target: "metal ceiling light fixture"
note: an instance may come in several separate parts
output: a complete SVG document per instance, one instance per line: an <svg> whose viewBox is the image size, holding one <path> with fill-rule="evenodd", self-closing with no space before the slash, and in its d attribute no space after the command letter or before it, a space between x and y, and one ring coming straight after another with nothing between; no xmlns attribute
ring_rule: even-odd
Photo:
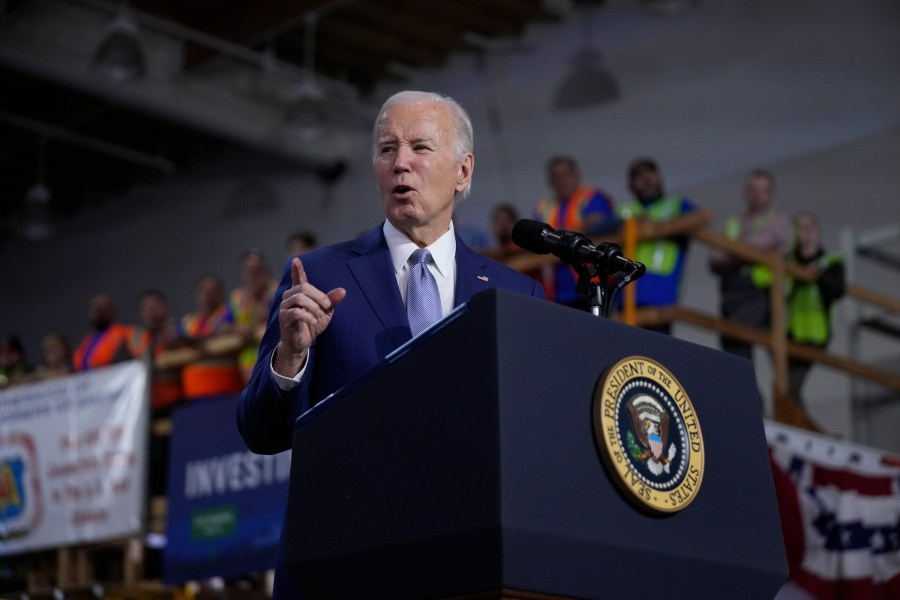
<svg viewBox="0 0 900 600"><path fill-rule="evenodd" d="M146 61L143 48L138 37L138 24L125 3L108 28L94 55L92 69L102 74L114 83L124 83L143 77L146 72Z"/></svg>
<svg viewBox="0 0 900 600"><path fill-rule="evenodd" d="M316 11L311 11L304 17L304 60L302 76L293 91L291 104L286 115L287 134L303 142L312 142L324 136L328 129L328 115L326 109L324 89L317 80L315 70L315 31L318 18Z"/></svg>
<svg viewBox="0 0 900 600"><path fill-rule="evenodd" d="M618 82L602 63L602 53L592 44L592 34L591 21L588 13L583 20L585 37L584 45L574 52L569 59L570 67L569 73L559 85L553 98L553 108L561 110L576 109L608 104L618 99L620 95Z"/></svg>
<svg viewBox="0 0 900 600"><path fill-rule="evenodd" d="M26 192L21 224L19 230L22 237L31 241L41 241L50 237L53 232L50 211L50 202L52 195L49 189L44 182L45 158L45 150L46 144L43 137L39 143L37 169L37 180Z"/></svg>

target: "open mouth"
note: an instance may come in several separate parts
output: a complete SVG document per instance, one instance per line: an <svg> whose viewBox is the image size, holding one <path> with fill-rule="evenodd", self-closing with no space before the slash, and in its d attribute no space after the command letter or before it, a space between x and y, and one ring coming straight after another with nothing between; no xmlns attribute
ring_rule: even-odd
<svg viewBox="0 0 900 600"><path fill-rule="evenodd" d="M406 194L412 190L412 188L408 186L404 185L396 185L392 190L392 194L402 195Z"/></svg>

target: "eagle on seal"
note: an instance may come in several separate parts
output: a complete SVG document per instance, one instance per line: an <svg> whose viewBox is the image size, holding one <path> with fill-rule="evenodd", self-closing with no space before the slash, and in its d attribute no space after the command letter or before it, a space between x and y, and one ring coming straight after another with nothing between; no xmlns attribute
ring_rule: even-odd
<svg viewBox="0 0 900 600"><path fill-rule="evenodd" d="M632 428L640 445L639 451L635 457L638 461L647 462L649 470L655 474L662 472L663 464L668 471L668 464L674 456L674 446L670 447L669 456L664 456L663 453L668 445L669 427L670 416L657 400L645 394L637 396L630 401L627 406L631 418Z"/></svg>

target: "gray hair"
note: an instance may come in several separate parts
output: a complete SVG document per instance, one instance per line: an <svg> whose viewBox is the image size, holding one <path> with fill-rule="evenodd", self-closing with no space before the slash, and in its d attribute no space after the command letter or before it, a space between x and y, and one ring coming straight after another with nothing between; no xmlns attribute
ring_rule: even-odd
<svg viewBox="0 0 900 600"><path fill-rule="evenodd" d="M374 164L378 154L378 130L388 110L393 107L401 105L428 102L441 104L450 108L453 118L454 148L454 158L461 163L467 154L473 154L474 140L474 135L470 117L462 106L451 97L432 92L416 91L407 90L399 92L391 96L384 102L374 123L373 133L372 159ZM456 203L464 199L470 194L471 178L465 189L455 194Z"/></svg>

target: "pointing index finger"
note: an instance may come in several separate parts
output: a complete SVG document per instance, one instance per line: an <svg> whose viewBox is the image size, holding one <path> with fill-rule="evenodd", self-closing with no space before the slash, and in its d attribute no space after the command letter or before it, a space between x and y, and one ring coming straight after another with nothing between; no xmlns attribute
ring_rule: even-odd
<svg viewBox="0 0 900 600"><path fill-rule="evenodd" d="M307 277L301 260L297 257L292 259L291 270L291 274L292 284L295 286L307 283Z"/></svg>

